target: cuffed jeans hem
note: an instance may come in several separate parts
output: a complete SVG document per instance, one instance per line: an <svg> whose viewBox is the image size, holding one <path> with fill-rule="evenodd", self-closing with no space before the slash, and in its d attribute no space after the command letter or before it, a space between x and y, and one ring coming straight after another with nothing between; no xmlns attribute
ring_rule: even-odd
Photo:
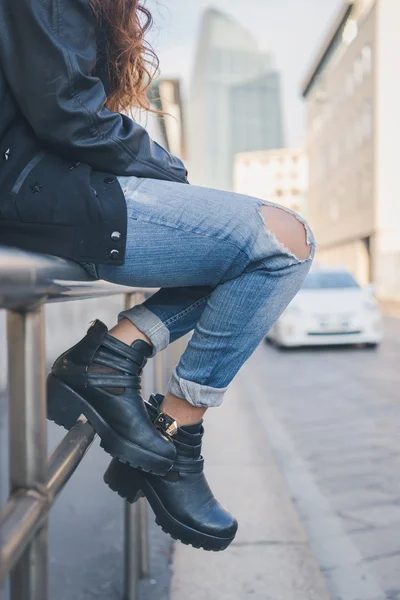
<svg viewBox="0 0 400 600"><path fill-rule="evenodd" d="M153 347L153 351L151 356L155 356L160 351L168 347L170 340L170 333L168 329L160 319L146 307L142 305L139 305L120 313L118 317L118 322L125 318L129 320L133 324L145 335L148 337L151 342Z"/></svg>
<svg viewBox="0 0 400 600"><path fill-rule="evenodd" d="M196 407L208 408L220 406L223 401L224 395L228 388L216 388L204 385L183 379L178 376L175 368L168 387L168 392L180 398L183 398L191 404Z"/></svg>

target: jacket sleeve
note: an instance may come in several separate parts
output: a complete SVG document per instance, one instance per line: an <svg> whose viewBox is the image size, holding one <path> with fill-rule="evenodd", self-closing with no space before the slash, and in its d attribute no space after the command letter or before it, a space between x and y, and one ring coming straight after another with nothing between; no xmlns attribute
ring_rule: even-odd
<svg viewBox="0 0 400 600"><path fill-rule="evenodd" d="M149 138L145 129L128 117L105 108L106 97L104 87L99 78L93 76L96 63L96 37L94 20L88 0L0 0L0 63L9 86L20 109L39 139L64 155L87 163L97 170L112 172L116 175L137 176L185 182L188 174L182 162Z"/></svg>

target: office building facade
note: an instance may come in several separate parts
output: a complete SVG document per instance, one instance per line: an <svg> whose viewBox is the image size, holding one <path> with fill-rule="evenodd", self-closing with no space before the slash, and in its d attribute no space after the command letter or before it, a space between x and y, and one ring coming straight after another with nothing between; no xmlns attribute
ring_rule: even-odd
<svg viewBox="0 0 400 600"><path fill-rule="evenodd" d="M400 50L400 37L397 32L400 21L400 2L396 0L357 0L345 3L304 83L303 94L307 103L307 146L310 168L309 201L309 218L319 243L319 261L332 265L342 265L350 269L362 283L374 282L378 296L384 299L400 299L400 229L399 168L397 162L398 133L400 129L400 93L396 65Z"/></svg>
<svg viewBox="0 0 400 600"><path fill-rule="evenodd" d="M209 8L203 17L190 95L189 110L189 141L191 172L191 179L194 183L222 189L233 189L233 160L236 153L246 151L263 150L283 146L283 134L281 108L280 81L279 73L273 70L271 56L259 51L256 41L242 26L218 11Z"/></svg>

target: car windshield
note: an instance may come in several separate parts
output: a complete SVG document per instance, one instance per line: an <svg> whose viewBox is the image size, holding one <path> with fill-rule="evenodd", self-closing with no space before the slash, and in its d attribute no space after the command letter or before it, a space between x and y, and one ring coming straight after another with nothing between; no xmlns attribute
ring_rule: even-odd
<svg viewBox="0 0 400 600"><path fill-rule="evenodd" d="M303 285L303 289L326 289L349 288L359 288L358 284L351 274L346 272L313 272L308 275Z"/></svg>

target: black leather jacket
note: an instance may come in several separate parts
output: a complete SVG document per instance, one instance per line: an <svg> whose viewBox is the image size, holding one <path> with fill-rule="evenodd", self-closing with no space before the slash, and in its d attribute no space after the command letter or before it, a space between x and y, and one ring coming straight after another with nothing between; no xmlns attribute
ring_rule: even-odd
<svg viewBox="0 0 400 600"><path fill-rule="evenodd" d="M124 258L126 227L126 207L122 191L115 176L120 175L160 179L186 183L187 173L182 162L151 140L145 129L126 116L112 112L104 107L108 84L104 69L98 59L102 33L96 25L88 0L0 0L0 243L53 254L80 261L121 264Z"/></svg>

